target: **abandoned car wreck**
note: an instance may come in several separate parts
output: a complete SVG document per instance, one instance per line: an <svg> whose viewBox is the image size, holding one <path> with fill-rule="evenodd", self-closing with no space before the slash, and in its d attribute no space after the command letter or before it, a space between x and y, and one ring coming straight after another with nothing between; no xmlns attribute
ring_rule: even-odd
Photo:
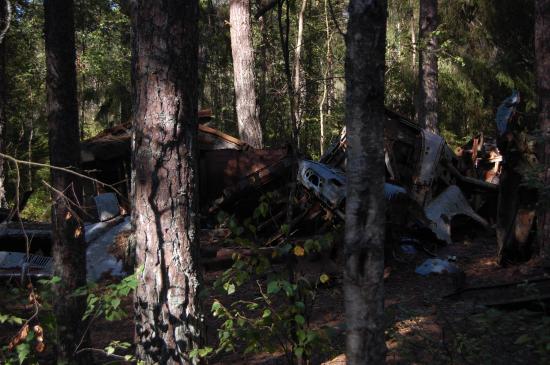
<svg viewBox="0 0 550 365"><path fill-rule="evenodd" d="M326 232L344 219L346 188L346 129L318 161L307 160L294 154L289 147L261 149L255 149L238 139L206 125L210 118L210 111L201 111L199 128L200 170L201 252L207 265L231 264L231 251L213 251L208 247L213 242L223 242L231 232L220 225L217 216L221 211L243 218L251 215L266 193L273 197L270 218L258 226L258 235L265 236L265 246L273 246L285 237L272 227L283 224L288 217L288 199L292 184L297 184L291 212L290 235L296 236ZM493 141L480 135L453 152L441 136L423 129L403 116L387 110L384 136L386 175L384 193L387 203L386 213L389 250L404 239L416 236L429 241L451 244L453 240L453 227L456 222L464 224L464 218L485 230L495 223L502 157ZM127 242L131 228L129 217L130 163L132 133L129 124L122 124L106 130L96 136L85 141L81 144L83 168L88 174L106 185L84 180L86 219L91 222L86 227L86 240L88 244L88 280L98 280L106 271L113 275L123 275L125 268L131 270L131 247ZM39 259L24 258L22 262L40 262L46 273L50 264L39 258L49 256L48 244L49 227L43 226L40 234L33 239L30 252ZM5 243L8 237L18 236L20 240L16 246L10 246L9 251L24 252L24 240L15 223L4 222L0 240ZM22 263L14 265L14 258L0 260L0 267L14 274L21 273ZM122 247L112 249L113 243Z"/></svg>

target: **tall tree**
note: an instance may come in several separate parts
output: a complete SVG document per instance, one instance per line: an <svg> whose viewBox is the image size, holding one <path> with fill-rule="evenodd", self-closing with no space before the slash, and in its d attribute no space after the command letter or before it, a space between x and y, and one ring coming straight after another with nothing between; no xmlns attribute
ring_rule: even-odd
<svg viewBox="0 0 550 365"><path fill-rule="evenodd" d="M9 28L11 17L11 3L7 0L1 0L0 3L0 154L5 152L4 134L5 136L6 117L5 113L6 97L5 66L6 55L4 38ZM4 182L4 159L0 157L0 207L5 208L6 206L6 200Z"/></svg>
<svg viewBox="0 0 550 365"><path fill-rule="evenodd" d="M539 123L543 138L541 144L539 158L543 168L542 179L546 188L550 187L550 0L535 0L535 39L536 73L538 101ZM539 240L543 256L547 264L550 264L550 208L547 195L540 198L542 204L540 211L538 220L539 230Z"/></svg>
<svg viewBox="0 0 550 365"><path fill-rule="evenodd" d="M419 38L421 46L419 48L419 70L417 112L418 123L424 128L436 133L438 132L437 122L438 118L437 108L438 106L438 61L437 50L438 44L435 32L438 26L438 7L437 0L420 0L419 31Z"/></svg>
<svg viewBox="0 0 550 365"><path fill-rule="evenodd" d="M384 176L384 144L383 126L385 120L384 89L387 5L386 0L351 0L348 8L349 18L346 40L347 48L345 66L346 88L346 124L348 140L346 213L344 288L347 332L346 351L348 364L385 364L385 357L383 283L384 259L384 238L385 204L383 196Z"/></svg>
<svg viewBox="0 0 550 365"><path fill-rule="evenodd" d="M161 1L137 0L133 10L134 84L135 88L133 142L133 206L132 217L137 245L136 254L139 283L135 298L137 358L148 363L174 364L191 363L190 351L201 346L202 326L199 293L201 278L199 269L197 165L198 159L197 123L198 83L198 0L169 0Z"/></svg>
<svg viewBox="0 0 550 365"><path fill-rule="evenodd" d="M54 275L61 279L54 287L54 308L57 327L57 363L89 363L89 358L82 356L75 358L75 349L83 336L85 323L81 322L86 303L84 296L70 296L77 288L86 284L86 251L82 220L79 216L79 202L82 196L82 191L79 179L74 174L52 169L51 174L52 185L55 190L52 194L52 248L54 263ZM50 161L52 165L72 169L77 168L80 162L79 128L76 86L75 43L73 0L44 0L46 65L47 113L49 132Z"/></svg>
<svg viewBox="0 0 550 365"><path fill-rule="evenodd" d="M294 51L294 84L293 88L294 92L294 110L296 123L300 127L301 125L301 119L304 112L305 92L305 88L301 77L303 72L301 62L304 35L303 37L304 29L304 17L307 5L307 0L302 0L302 2L298 16L298 26L296 38L296 43Z"/></svg>
<svg viewBox="0 0 550 365"><path fill-rule="evenodd" d="M252 32L250 18L250 4L249 0L230 0L230 29L234 76L234 83L236 98L236 110L239 134L240 138L251 145L256 148L261 148L263 143L262 132L259 117L259 110L256 98L255 85L254 62L254 52L252 42Z"/></svg>

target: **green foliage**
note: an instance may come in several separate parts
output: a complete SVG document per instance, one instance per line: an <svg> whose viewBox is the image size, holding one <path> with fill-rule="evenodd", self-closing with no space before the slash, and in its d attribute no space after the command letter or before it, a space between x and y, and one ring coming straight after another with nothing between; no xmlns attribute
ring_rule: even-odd
<svg viewBox="0 0 550 365"><path fill-rule="evenodd" d="M107 0L78 0L75 5L75 14L79 117L82 137L86 138L96 134L106 127L128 121L131 108L130 85L130 22L128 17L122 13L116 1ZM45 88L46 68L43 33L43 1L12 1L14 17L3 44L5 48L5 75L6 105L4 109L7 122L4 130L5 152L19 159L48 163L48 127L46 117L46 92ZM42 185L42 180L49 181L47 169L38 169L21 166L21 192L35 190L22 217L32 220L49 220L49 194ZM6 179L6 187L8 200L12 206L16 188L14 166L9 163Z"/></svg>
<svg viewBox="0 0 550 365"><path fill-rule="evenodd" d="M81 111L81 125L84 130L84 135L90 137L98 133L103 128L129 121L131 109L130 82L131 59L130 48L130 20L121 10L116 2L108 0L78 0L75 13L76 23L77 65L79 88L79 99Z"/></svg>
<svg viewBox="0 0 550 365"><path fill-rule="evenodd" d="M35 190L30 197L24 210L22 211L21 216L24 219L32 221L49 221L51 214L51 197L50 193L44 185L42 185ZM49 174L49 170L48 172L47 169L43 169L39 171L40 176L42 173Z"/></svg>
<svg viewBox="0 0 550 365"><path fill-rule="evenodd" d="M251 219L246 219L241 227L233 217L219 216L233 232L232 243L250 249L255 253L250 256L235 255L233 265L215 282L215 287L230 296L236 295L253 284L258 288L258 295L250 300L241 299L232 301L230 305L225 305L219 300L215 300L211 309L213 315L222 321L218 331L219 344L215 350L204 352L204 354L241 351L240 346L244 346L243 353L268 352L272 353L283 350L287 356L287 360L291 363L293 357L300 359L309 359L314 350L318 350L326 339L325 332L311 328L310 320L319 285L326 283L329 279L328 275L324 274L314 280L295 274L291 266L275 265L262 251L256 240L256 223L263 221L269 214L271 196L267 195L262 198ZM288 240L274 248L270 257L284 257L292 262L295 258L318 252L330 246L332 237L327 236L319 240L308 240L302 245L292 243ZM284 225L279 229L284 235L288 235L288 227ZM259 281L258 277L267 277L265 283Z"/></svg>
<svg viewBox="0 0 550 365"><path fill-rule="evenodd" d="M484 132L488 135L494 135L494 112L502 100L514 89L519 90L525 103L524 111L530 112L534 110L535 103L533 65L534 61L533 44L533 3L527 0L498 2L487 0L459 0L440 3L439 9L440 24L435 34L439 42L438 52L439 60L439 127L456 141L470 138L475 133ZM417 44L412 44L411 31L418 32L418 2L405 2L398 0L390 0L389 4L386 91L386 104L391 108L411 117L415 115L414 106L417 84L418 56L413 50L423 48L422 42L415 38Z"/></svg>
<svg viewBox="0 0 550 365"><path fill-rule="evenodd" d="M111 284L104 287L100 287L96 284L90 284L86 287L80 288L72 295L78 296L83 295L87 295L87 307L82 319L83 321L91 318L95 319L103 315L109 322L126 318L127 314L121 306L122 300L128 296L133 291L137 288L138 282L135 273L123 279L118 283Z"/></svg>
<svg viewBox="0 0 550 365"><path fill-rule="evenodd" d="M10 313L0 315L0 324L7 324L17 326L19 330L9 343L0 348L0 356L6 364L37 364L40 353L44 351L45 345L51 346L55 344L57 328L52 306L53 286L61 282L60 277L54 276L49 279L42 279L38 281L38 286L34 288L30 286L30 295L27 290L15 288L12 291L15 297L24 298L29 301L36 308L36 312L29 320ZM137 274L141 271L137 269L135 274L129 276L116 283L103 286L92 284L77 289L71 296L87 296L87 305L82 321L89 323L100 318L104 318L108 321L120 320L126 318L128 314L121 306L122 301L137 287ZM103 350L106 355L127 361L136 361L132 355L126 354L131 347L131 343L113 340ZM117 351L124 353L121 355L116 353Z"/></svg>

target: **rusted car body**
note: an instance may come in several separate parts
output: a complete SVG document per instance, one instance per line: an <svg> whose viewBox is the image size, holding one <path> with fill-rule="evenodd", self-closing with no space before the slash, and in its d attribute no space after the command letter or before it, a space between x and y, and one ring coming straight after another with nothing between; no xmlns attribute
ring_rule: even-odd
<svg viewBox="0 0 550 365"><path fill-rule="evenodd" d="M257 199L261 193L276 181L283 185L290 179L289 168L292 163L291 154L288 148L262 149L255 149L243 141L204 124L209 122L211 114L207 109L199 112L199 125L198 136L200 155L200 201L202 212L207 213L220 208L226 208L240 199L247 200ZM126 196L120 197L122 206L130 192L131 170L131 124L122 124L106 130L94 137L84 141L81 145L83 168L100 181L115 187ZM94 207L93 195L104 192L100 185L84 182L87 199L86 205ZM94 208L89 212L94 215ZM126 210L131 209L127 203Z"/></svg>
<svg viewBox="0 0 550 365"><path fill-rule="evenodd" d="M467 216L485 227L489 223L476 212L490 196L494 197L498 189L498 185L465 175L460 170L459 159L441 136L422 129L401 115L386 110L386 122L384 132L384 147L386 170L386 185L397 187L417 204L408 204L408 209L416 211L415 218L419 219L418 206L423 210L423 218L427 218L431 229L440 240L451 243L451 223L454 216ZM323 173L320 165L313 169L314 165L301 163L298 178L302 185L321 199L329 209L337 210L339 216L343 216L342 209L345 196L345 179L329 178L330 174L342 177L346 167L346 132L344 128L339 138L320 159L319 163L328 168ZM314 186L313 181L322 181ZM317 173L311 172L318 169Z"/></svg>

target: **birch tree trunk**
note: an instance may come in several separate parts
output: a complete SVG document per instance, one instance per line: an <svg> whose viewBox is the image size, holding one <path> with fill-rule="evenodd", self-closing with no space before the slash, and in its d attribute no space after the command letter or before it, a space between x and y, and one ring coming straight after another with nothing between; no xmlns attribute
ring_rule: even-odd
<svg viewBox="0 0 550 365"><path fill-rule="evenodd" d="M546 188L550 187L550 0L535 0L535 38L536 72L538 102L539 124L543 139L540 145L539 160L543 167L542 178ZM541 251L543 257L546 265L550 265L550 203L546 200L549 198L544 196L539 199L541 206L538 216L538 232Z"/></svg>
<svg viewBox="0 0 550 365"><path fill-rule="evenodd" d="M263 140L261 126L259 119L259 110L256 98L255 86L254 63L254 54L252 42L252 33L250 19L250 5L249 0L230 0L230 29L232 56L233 58L234 82L236 101L236 110L238 125L238 129L240 138L255 148L262 148Z"/></svg>
<svg viewBox="0 0 550 365"><path fill-rule="evenodd" d="M438 25L438 7L437 0L420 0L419 31L419 38L421 46L419 49L419 79L417 108L418 120L420 126L433 132L438 134L437 120L438 122L438 73L437 38L434 33Z"/></svg>
<svg viewBox="0 0 550 365"><path fill-rule="evenodd" d="M133 201L132 220L135 230L137 271L139 283L135 296L136 342L138 359L148 363L172 364L191 363L190 350L202 346L202 319L198 295L200 288L198 225L198 143L197 139L198 65L198 2L194 0L185 1L173 0L156 1L138 0L133 12L134 48L134 71L135 86L133 142Z"/></svg>
<svg viewBox="0 0 550 365"><path fill-rule="evenodd" d="M52 169L50 173L53 188L62 193L52 192L52 248L54 263L54 275L61 279L54 287L53 303L56 320L57 338L56 354L58 363L76 363L89 364L91 359L85 352L76 358L75 350L83 337L85 324L82 319L87 299L83 296L71 296L76 289L86 284L86 248L84 240L84 230L82 219L79 215L82 192L80 181L75 175ZM46 65L47 115L49 130L50 161L52 165L73 169L78 167L80 162L80 151L76 80L74 17L72 0L44 0Z"/></svg>
<svg viewBox="0 0 550 365"><path fill-rule="evenodd" d="M384 162L383 127L385 120L384 89L387 5L386 0L351 0L349 6L349 19L346 40L347 47L345 68L346 86L346 123L348 142L345 248L344 288L347 332L346 347L347 363L351 365L368 364L384 364L386 349L384 335L384 291L383 287L385 222L385 207L383 188L385 177Z"/></svg>

